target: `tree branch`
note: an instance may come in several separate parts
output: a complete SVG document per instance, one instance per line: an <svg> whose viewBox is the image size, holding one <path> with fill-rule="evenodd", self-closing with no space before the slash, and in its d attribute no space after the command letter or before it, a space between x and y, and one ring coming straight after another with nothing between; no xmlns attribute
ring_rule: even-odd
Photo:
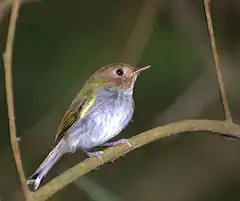
<svg viewBox="0 0 240 201"><path fill-rule="evenodd" d="M16 135L16 131L14 109L12 83L12 53L15 29L20 5L19 0L14 0L12 8L5 52L3 56L5 72L5 78L6 96L8 109L9 123L10 138L13 152L17 169L20 179L23 192L27 201L31 199L31 194L35 200L46 200L58 191L82 176L104 164L114 160L127 153L138 148L161 138L185 132L194 131L205 131L219 134L219 133L231 136L240 139L240 125L233 124L224 87L222 74L220 70L214 35L210 13L209 4L208 0L204 1L206 15L213 53L217 74L219 86L225 114L226 121L208 120L186 120L168 124L142 133L129 139L132 146L130 150L127 145L122 144L106 149L104 152L102 161L96 158L88 158L63 173L59 176L55 178L37 191L30 194L26 183L22 166L17 136ZM231 121L231 124L227 123Z"/></svg>
<svg viewBox="0 0 240 201"><path fill-rule="evenodd" d="M10 19L7 38L6 47L5 51L3 55L3 59L5 72L5 88L7 105L8 111L9 125L10 139L13 153L17 170L20 180L23 193L26 200L30 200L30 195L27 184L26 183L24 174L22 166L20 152L18 143L18 139L16 135L15 117L14 112L14 102L13 98L12 79L12 58L13 50L12 52L16 25L16 23L18 16L20 5L20 4L19 0L14 0L12 5L12 9Z"/></svg>
<svg viewBox="0 0 240 201"><path fill-rule="evenodd" d="M204 0L204 4L205 12L207 20L208 30L209 32L212 49L217 74L218 82L220 90L221 97L224 110L225 118L229 123L232 123L232 119L230 110L228 104L227 96L225 90L223 78L220 67L218 54L217 51L215 39L214 35L214 31L212 23L210 8L210 0Z"/></svg>
<svg viewBox="0 0 240 201"><path fill-rule="evenodd" d="M0 3L0 23L1 23L4 17L8 11L11 7L12 3L13 5L14 0L1 0ZM27 3L31 3L37 1L42 1L40 0L19 0L21 4Z"/></svg>
<svg viewBox="0 0 240 201"><path fill-rule="evenodd" d="M129 140L132 146L130 150L127 145L123 144L118 145L113 147L107 148L104 152L102 161L95 157L89 158L79 163L73 167L67 170L57 177L52 180L35 192L32 192L32 197L36 200L45 200L47 199L60 190L80 177L84 175L102 165L118 158L121 156L142 146L159 139L180 133L192 131L205 131L214 133L218 134L220 133L226 135L232 136L240 139L240 125L234 124L230 124L226 121L210 120L186 120L172 123L146 131L131 138Z"/></svg>

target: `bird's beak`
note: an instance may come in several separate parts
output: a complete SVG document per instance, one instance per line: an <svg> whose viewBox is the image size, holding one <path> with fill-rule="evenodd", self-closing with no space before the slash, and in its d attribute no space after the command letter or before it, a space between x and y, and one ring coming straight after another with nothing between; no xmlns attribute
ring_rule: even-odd
<svg viewBox="0 0 240 201"><path fill-rule="evenodd" d="M140 73L150 68L151 66L152 65L147 65L147 66L140 68L135 68L133 72L132 71L132 76Z"/></svg>

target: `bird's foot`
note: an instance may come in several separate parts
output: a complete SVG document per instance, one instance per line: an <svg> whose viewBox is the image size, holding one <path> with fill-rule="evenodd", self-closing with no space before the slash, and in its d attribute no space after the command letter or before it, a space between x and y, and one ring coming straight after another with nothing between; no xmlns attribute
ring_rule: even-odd
<svg viewBox="0 0 240 201"><path fill-rule="evenodd" d="M100 159L101 161L102 159L103 151L99 151L91 152L85 151L86 155L89 157L96 157Z"/></svg>
<svg viewBox="0 0 240 201"><path fill-rule="evenodd" d="M132 147L128 139L123 138L123 139L118 140L114 142L107 142L101 145L102 146L106 146L110 147L111 146L115 146L119 144L127 144L130 149Z"/></svg>

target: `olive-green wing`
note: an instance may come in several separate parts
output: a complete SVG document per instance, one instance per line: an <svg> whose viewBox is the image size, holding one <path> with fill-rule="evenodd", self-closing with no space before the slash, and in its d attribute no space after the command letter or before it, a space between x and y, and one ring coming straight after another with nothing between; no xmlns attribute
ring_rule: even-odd
<svg viewBox="0 0 240 201"><path fill-rule="evenodd" d="M88 96L86 95L80 98L78 96L72 103L70 106L70 107L66 112L62 119L58 128L57 133L55 139L56 143L57 143L64 137L71 126L79 119L83 118L87 113L93 104L95 100L95 97L93 96Z"/></svg>

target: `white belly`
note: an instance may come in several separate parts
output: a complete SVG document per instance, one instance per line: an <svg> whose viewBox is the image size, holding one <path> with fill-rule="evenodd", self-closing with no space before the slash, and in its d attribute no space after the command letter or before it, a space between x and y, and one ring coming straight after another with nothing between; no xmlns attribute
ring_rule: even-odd
<svg viewBox="0 0 240 201"><path fill-rule="evenodd" d="M78 121L74 127L70 131L68 140L71 144L73 150L78 147L82 149L89 149L95 147L104 143L116 136L127 126L133 115L134 107L132 96L120 95L116 96L114 93L115 97L109 97L107 98L103 96L99 96L90 110L88 114L82 119Z"/></svg>

